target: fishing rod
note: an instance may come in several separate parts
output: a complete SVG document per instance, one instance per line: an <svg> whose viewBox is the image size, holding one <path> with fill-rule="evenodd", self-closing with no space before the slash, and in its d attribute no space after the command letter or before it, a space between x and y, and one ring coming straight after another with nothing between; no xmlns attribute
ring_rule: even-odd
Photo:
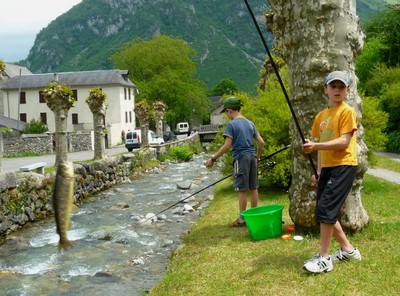
<svg viewBox="0 0 400 296"><path fill-rule="evenodd" d="M301 138L303 144L305 144L305 139L301 129L295 113L291 103L285 87L282 80L277 67L273 59L272 55L270 51L263 35L257 22L253 12L247 0L244 0L248 10L251 16L258 33L267 53L270 60L272 66L275 72L279 82L290 110L296 126ZM316 177L318 175L317 171L313 162L312 158L310 154L308 154L308 157L314 173Z"/></svg>
<svg viewBox="0 0 400 296"><path fill-rule="evenodd" d="M234 174L232 173L216 181L201 189L197 191L185 198L175 203L159 212L151 217L146 219L145 221L151 220L152 219L162 213L170 209L178 204L195 195L203 191L220 182L232 176ZM290 144L271 154L261 158L259 161L260 162L270 158L283 151L289 148L290 146Z"/></svg>

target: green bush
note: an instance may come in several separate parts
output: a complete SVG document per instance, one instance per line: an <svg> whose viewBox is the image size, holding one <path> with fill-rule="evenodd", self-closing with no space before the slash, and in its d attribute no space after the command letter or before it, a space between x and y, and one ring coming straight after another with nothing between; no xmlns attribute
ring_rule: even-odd
<svg viewBox="0 0 400 296"><path fill-rule="evenodd" d="M388 136L388 142L386 146L387 150L390 152L396 153L400 153L400 130L396 130L398 131L391 132Z"/></svg>
<svg viewBox="0 0 400 296"><path fill-rule="evenodd" d="M22 132L22 133L27 134L39 134L44 133L48 131L48 126L45 124L39 119L37 120L33 119L28 123L26 124Z"/></svg>
<svg viewBox="0 0 400 296"><path fill-rule="evenodd" d="M379 108L379 99L372 97L365 97L363 100L363 111L362 124L364 128L365 134L364 141L368 148L372 152L379 150L384 149L388 139L384 133L388 119L388 114Z"/></svg>
<svg viewBox="0 0 400 296"><path fill-rule="evenodd" d="M171 147L168 151L166 158L167 159L182 161L188 161L192 159L193 155L193 153L189 145L184 145L186 146L177 146Z"/></svg>

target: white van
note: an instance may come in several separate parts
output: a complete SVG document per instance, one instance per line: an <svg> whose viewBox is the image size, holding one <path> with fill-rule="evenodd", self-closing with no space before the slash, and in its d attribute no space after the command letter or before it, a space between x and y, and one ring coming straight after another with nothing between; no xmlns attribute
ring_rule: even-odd
<svg viewBox="0 0 400 296"><path fill-rule="evenodd" d="M186 122L181 122L176 125L176 133L179 134L189 134L189 124Z"/></svg>
<svg viewBox="0 0 400 296"><path fill-rule="evenodd" d="M141 131L140 129L136 129L132 131L130 130L126 133L125 142L125 146L128 150L130 152L135 148L140 148L141 144L142 137L141 136ZM148 132L148 139L149 145L159 145L164 144L164 140L163 137L160 137L152 131L150 129Z"/></svg>

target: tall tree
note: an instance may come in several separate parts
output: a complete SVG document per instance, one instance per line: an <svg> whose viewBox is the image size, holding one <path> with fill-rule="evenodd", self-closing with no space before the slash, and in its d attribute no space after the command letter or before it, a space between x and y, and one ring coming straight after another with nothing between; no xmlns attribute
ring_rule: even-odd
<svg viewBox="0 0 400 296"><path fill-rule="evenodd" d="M56 155L55 166L58 166L63 160L67 160L67 119L69 110L74 104L76 100L73 96L73 93L70 87L64 84L58 84L57 81L51 83L44 89L43 94L47 105L54 114L55 118L55 133L56 151Z"/></svg>
<svg viewBox="0 0 400 296"><path fill-rule="evenodd" d="M357 79L354 73L356 56L360 53L363 43L363 34L358 24L358 18L355 13L355 1L319 1L269 0L273 13L267 16L269 28L273 33L275 40L275 48L279 50L288 66L289 72L291 95L290 99L302 130L305 136L309 137L311 126L316 115L319 111L326 107L327 100L323 95L324 80L327 74L334 70L342 70L347 72L352 80L351 89L347 101L355 110L360 120L362 103L357 91ZM291 129L293 134L292 155L292 183L289 191L290 197L290 206L289 213L296 225L307 228L317 226L314 217L316 188L310 179L313 172L308 161L308 157L303 153L301 139L292 119ZM359 164L357 176L350 194L344 206L340 221L344 228L351 231L359 230L368 223L369 218L361 202L361 192L363 176L367 169L366 158L368 150L363 141L364 131L360 123L357 133L358 153Z"/></svg>
<svg viewBox="0 0 400 296"><path fill-rule="evenodd" d="M183 40L179 38L174 38L162 35L158 35L148 41L138 38L128 43L119 51L110 58L118 68L123 68L129 70L130 79L136 84L140 92L137 97L138 101L146 100L150 107L155 101L160 99L167 105L168 109L166 115L166 119L170 126L174 126L177 122L184 121L189 121L191 110L196 109L196 114L203 117L207 114L207 107L210 103L206 96L205 87L201 84L199 80L193 79L196 72L196 65L191 59L194 53L191 47ZM190 102L192 100L192 109Z"/></svg>
<svg viewBox="0 0 400 296"><path fill-rule="evenodd" d="M107 95L99 88L94 88L89 91L89 95L86 101L93 115L94 133L94 160L99 160L105 158L105 146L104 131L105 127L104 124L104 120L106 113L107 106L106 101Z"/></svg>

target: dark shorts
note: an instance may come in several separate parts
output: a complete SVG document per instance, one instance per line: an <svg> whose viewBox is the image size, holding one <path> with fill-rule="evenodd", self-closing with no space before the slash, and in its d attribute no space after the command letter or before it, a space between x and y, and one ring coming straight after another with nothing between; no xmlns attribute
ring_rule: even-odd
<svg viewBox="0 0 400 296"><path fill-rule="evenodd" d="M247 153L238 159L234 161L233 185L235 191L246 191L259 188L258 187L257 159L255 155L251 153Z"/></svg>
<svg viewBox="0 0 400 296"><path fill-rule="evenodd" d="M353 182L355 178L357 167L353 166L344 165L339 167L322 168L317 193L317 202L315 214L317 223L334 224L336 223L338 215L347 197L351 190Z"/></svg>

